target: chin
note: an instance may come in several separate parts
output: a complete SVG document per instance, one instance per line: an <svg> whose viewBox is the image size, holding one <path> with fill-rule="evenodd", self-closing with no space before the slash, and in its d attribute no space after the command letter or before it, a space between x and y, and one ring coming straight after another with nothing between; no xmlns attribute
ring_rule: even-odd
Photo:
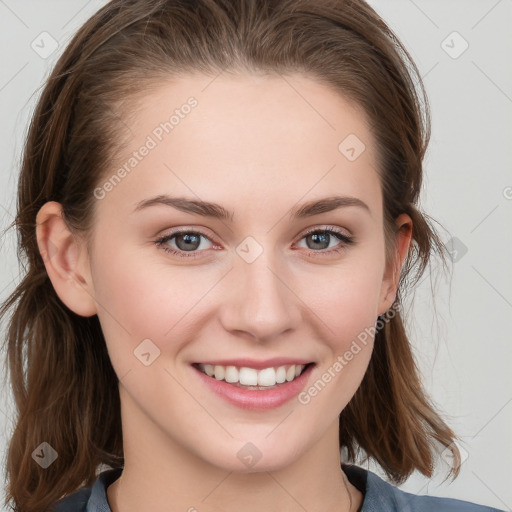
<svg viewBox="0 0 512 512"><path fill-rule="evenodd" d="M234 447L230 446L221 452L217 451L208 458L208 462L224 470L244 474L265 472L272 471L280 471L293 464L301 455L302 450L298 447L283 442L279 443L281 446L277 448L278 443L262 439L251 442L249 441L245 443L236 442ZM204 451L201 458L206 459ZM303 443L301 448L304 449Z"/></svg>

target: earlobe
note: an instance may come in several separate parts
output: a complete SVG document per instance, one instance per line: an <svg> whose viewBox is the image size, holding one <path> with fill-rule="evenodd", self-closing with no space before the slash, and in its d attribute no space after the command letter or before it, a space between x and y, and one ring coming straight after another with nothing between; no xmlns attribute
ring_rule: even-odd
<svg viewBox="0 0 512 512"><path fill-rule="evenodd" d="M413 226L411 217L405 213L398 216L396 220L397 229L396 234L395 247L393 255L393 259L386 268L381 290L381 297L378 311L378 315L384 314L392 305L396 298L402 268L408 253L412 239L412 230Z"/></svg>
<svg viewBox="0 0 512 512"><path fill-rule="evenodd" d="M94 300L93 285L90 273L89 260L84 241L70 231L62 215L62 206L53 200L44 204L39 211L36 218L36 236L38 245L47 273L58 296L65 305L78 315L88 317L97 313L97 308Z"/></svg>

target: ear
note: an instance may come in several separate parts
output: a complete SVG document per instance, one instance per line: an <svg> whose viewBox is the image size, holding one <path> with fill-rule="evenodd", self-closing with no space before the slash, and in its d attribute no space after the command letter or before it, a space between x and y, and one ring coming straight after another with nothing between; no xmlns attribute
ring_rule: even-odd
<svg viewBox="0 0 512 512"><path fill-rule="evenodd" d="M97 308L94 296L88 256L84 240L70 231L63 217L61 204L54 201L50 201L44 204L39 211L36 218L36 236L39 250L43 259L47 273L58 296L67 307L78 315L86 317L91 316L97 313Z"/></svg>
<svg viewBox="0 0 512 512"><path fill-rule="evenodd" d="M397 217L396 222L397 231L395 237L395 245L391 260L387 263L382 284L378 311L378 315L384 314L392 305L396 298L402 266L408 253L412 237L412 229L413 225L412 220L409 215L403 213Z"/></svg>

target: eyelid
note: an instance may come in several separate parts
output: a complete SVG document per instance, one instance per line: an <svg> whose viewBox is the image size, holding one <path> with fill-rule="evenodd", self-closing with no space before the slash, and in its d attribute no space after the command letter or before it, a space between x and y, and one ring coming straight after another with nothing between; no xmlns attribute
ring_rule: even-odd
<svg viewBox="0 0 512 512"><path fill-rule="evenodd" d="M343 228L338 226L330 225L323 225L320 227L315 227L309 228L305 231L298 235L302 238L307 235L311 233L319 232L324 231L333 231L348 238L353 238L352 234L347 228Z"/></svg>
<svg viewBox="0 0 512 512"><path fill-rule="evenodd" d="M161 239L168 236L172 236L181 233L195 233L200 234L212 242L215 240L215 235L212 235L213 232L207 228L202 226L198 227L184 226L177 228L171 228L170 232L161 234L157 238ZM323 224L324 225L315 226L308 228L301 232L295 236L301 238L311 233L321 231L328 231L330 230L339 232L348 238L353 238L352 233L347 228L338 226Z"/></svg>
<svg viewBox="0 0 512 512"><path fill-rule="evenodd" d="M158 235L156 239L159 240L181 234L182 233L193 233L199 235L213 243L220 245L215 241L216 237L211 230L202 226L199 227L182 226L175 228L171 228L166 232L160 235Z"/></svg>

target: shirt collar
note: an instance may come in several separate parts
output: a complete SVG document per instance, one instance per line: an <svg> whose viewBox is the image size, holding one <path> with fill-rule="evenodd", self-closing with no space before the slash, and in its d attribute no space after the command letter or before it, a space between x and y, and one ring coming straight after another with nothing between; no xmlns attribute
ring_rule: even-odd
<svg viewBox="0 0 512 512"><path fill-rule="evenodd" d="M100 473L92 488L90 497L85 512L112 512L108 504L106 488L121 476L123 469L122 467L118 468L110 469Z"/></svg>

